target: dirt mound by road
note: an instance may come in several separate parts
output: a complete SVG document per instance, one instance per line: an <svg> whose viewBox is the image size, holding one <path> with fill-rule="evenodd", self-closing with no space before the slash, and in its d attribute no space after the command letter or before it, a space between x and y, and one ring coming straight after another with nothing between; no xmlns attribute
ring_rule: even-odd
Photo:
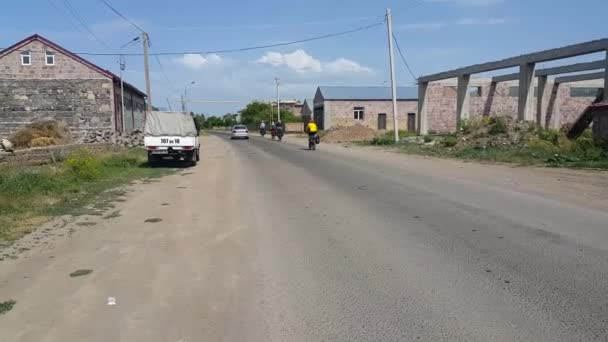
<svg viewBox="0 0 608 342"><path fill-rule="evenodd" d="M335 143L343 142L364 141L370 140L376 136L377 132L372 129L359 124L352 126L338 126L331 129L323 136L322 140L326 142Z"/></svg>

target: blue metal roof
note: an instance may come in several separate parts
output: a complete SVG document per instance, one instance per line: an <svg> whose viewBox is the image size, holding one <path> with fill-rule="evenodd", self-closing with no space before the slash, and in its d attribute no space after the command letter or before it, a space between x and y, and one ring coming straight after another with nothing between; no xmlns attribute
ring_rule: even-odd
<svg viewBox="0 0 608 342"><path fill-rule="evenodd" d="M320 86L319 89L324 100L388 100L392 99L391 91L391 87L373 86ZM397 100L417 100L418 96L418 87L411 86L409 87L397 87Z"/></svg>

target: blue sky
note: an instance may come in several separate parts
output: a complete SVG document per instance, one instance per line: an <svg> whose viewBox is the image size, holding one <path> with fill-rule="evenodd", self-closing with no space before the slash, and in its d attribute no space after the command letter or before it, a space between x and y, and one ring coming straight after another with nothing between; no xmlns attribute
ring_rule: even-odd
<svg viewBox="0 0 608 342"><path fill-rule="evenodd" d="M467 65L608 36L605 15L608 11L608 0L352 0L258 1L234 0L212 1L190 0L157 1L149 0L107 0L116 8L150 34L153 52L178 51L211 51L277 43L348 30L382 21L387 6L393 11L395 33L416 76ZM251 100L274 98L274 77L282 79L281 97L302 99L313 96L317 85L381 85L389 80L386 27L380 26L353 34L289 46L229 54L170 56L159 57L168 79L164 77L156 60L151 58L152 90L155 105L166 107L166 102L177 100L186 83L196 81L189 91L190 98L196 100L237 100L237 104L191 104L192 111L213 114L221 114L238 110ZM138 31L113 13L97 0L37 0L29 2L12 1L2 5L0 47L6 47L34 33L38 33L74 52L117 52L119 47L138 35ZM126 79L144 90L143 62L141 57L128 57ZM412 85L412 78L396 54L397 82L401 85ZM118 73L116 57L85 57L103 67ZM67 1L103 43L92 38L65 5ZM141 45L132 45L122 51L136 53L141 51Z"/></svg>

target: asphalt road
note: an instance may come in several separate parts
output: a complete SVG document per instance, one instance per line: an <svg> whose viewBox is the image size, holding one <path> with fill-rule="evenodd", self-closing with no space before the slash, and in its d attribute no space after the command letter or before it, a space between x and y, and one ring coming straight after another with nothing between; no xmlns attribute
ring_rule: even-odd
<svg viewBox="0 0 608 342"><path fill-rule="evenodd" d="M475 341L608 341L608 212L487 182L453 176L450 171L425 168L400 156L350 149L337 149L321 144L316 152L306 151L303 144L277 143L255 137L248 141L230 141L224 134L205 138L203 160L197 167L157 183L136 185L119 207L122 216L108 220L98 219L96 226L78 229L71 238L55 239L52 248L28 251L21 259L0 263L0 296L18 300L14 309L0 318L0 341ZM68 274L78 268L94 269L90 275L71 279ZM161 218L161 223L143 223L148 218ZM106 305L109 296L116 297L117 305Z"/></svg>

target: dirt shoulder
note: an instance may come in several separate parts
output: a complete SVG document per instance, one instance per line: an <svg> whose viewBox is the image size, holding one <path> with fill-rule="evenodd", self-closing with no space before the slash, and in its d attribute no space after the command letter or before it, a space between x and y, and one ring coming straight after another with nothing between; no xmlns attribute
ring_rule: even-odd
<svg viewBox="0 0 608 342"><path fill-rule="evenodd" d="M601 209L608 209L608 171L582 170L559 168L535 167L482 163L405 154L394 149L382 147L361 146L347 143L337 144L322 142L319 146L320 151L342 154L347 153L367 160L376 159L397 164L402 167L425 173L431 173L447 178L451 177L489 185L506 188L516 191L543 196L557 200L570 202L578 205ZM289 136L285 141L305 145L307 141L297 136Z"/></svg>

